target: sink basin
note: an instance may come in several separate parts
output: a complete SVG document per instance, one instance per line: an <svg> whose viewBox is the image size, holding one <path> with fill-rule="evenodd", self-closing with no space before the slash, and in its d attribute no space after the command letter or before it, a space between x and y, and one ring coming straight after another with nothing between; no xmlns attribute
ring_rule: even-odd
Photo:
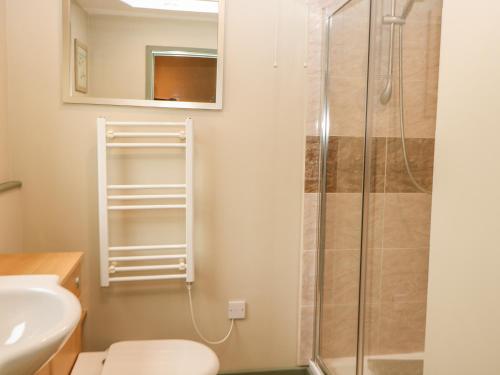
<svg viewBox="0 0 500 375"><path fill-rule="evenodd" d="M81 313L81 307L77 298L71 293L58 284L58 276L52 275L30 276L0 276L0 375L31 375L45 363L58 349L70 335L78 323Z"/></svg>

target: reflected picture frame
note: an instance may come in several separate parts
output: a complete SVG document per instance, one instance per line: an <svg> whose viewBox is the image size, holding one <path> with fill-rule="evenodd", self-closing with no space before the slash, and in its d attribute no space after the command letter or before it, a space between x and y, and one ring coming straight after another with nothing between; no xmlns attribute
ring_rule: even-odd
<svg viewBox="0 0 500 375"><path fill-rule="evenodd" d="M86 94L88 91L88 47L83 43L77 39L74 39L74 83L75 91Z"/></svg>

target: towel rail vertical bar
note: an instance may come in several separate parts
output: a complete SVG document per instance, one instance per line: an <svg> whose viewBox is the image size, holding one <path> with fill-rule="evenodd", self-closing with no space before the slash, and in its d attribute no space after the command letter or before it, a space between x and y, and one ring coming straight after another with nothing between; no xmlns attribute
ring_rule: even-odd
<svg viewBox="0 0 500 375"><path fill-rule="evenodd" d="M194 262L193 239L193 220L194 210L193 187L193 177L194 161L193 144L194 140L193 121L190 117L186 121L186 126L185 130L186 136L186 253L187 257L186 262L186 282L194 282L195 277L194 272Z"/></svg>
<svg viewBox="0 0 500 375"><path fill-rule="evenodd" d="M108 212L107 208L108 204L107 177L107 163L106 130L106 119L101 117L97 118L97 128L98 172L98 182L99 218L100 236L99 234L100 248L100 266L101 286L105 287L109 286L108 257L109 240L108 235Z"/></svg>

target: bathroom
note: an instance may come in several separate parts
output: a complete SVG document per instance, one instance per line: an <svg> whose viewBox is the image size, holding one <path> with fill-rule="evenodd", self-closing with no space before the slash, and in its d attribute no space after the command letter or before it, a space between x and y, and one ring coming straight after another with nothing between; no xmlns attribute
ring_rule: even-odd
<svg viewBox="0 0 500 375"><path fill-rule="evenodd" d="M500 327L498 226L500 171L498 167L500 60L500 5L491 1L427 0L0 0L0 375L220 374L431 375L499 374ZM63 315L55 300L71 305ZM183 85L184 91L173 90L170 81ZM177 80L168 80L168 70L174 69Z"/></svg>

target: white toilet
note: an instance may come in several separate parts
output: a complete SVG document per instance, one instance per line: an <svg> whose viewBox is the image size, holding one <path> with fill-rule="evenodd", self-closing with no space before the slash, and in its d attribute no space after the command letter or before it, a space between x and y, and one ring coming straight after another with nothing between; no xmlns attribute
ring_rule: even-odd
<svg viewBox="0 0 500 375"><path fill-rule="evenodd" d="M153 340L149 341L126 341L112 344L107 352L89 353L80 353L71 375L192 375L216 375L219 369L219 362L215 353L209 348L199 343L185 340Z"/></svg>

